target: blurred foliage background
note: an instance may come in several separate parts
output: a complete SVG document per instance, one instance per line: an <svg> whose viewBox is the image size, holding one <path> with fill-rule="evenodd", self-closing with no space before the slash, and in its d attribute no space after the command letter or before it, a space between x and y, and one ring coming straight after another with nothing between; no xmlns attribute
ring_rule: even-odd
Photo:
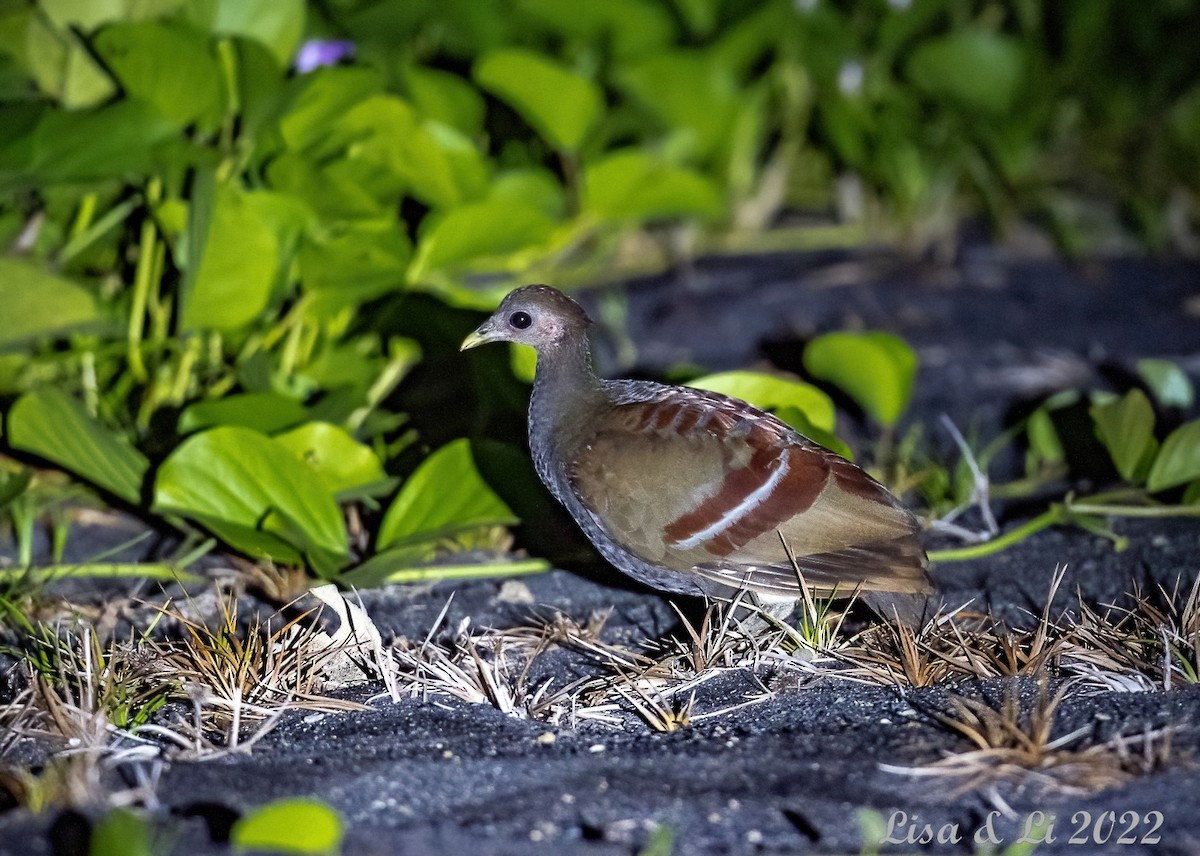
<svg viewBox="0 0 1200 856"><path fill-rule="evenodd" d="M430 403L400 385L420 371L465 385L447 356L470 322L461 310L488 308L509 286L523 281L583 282L709 250L899 241L915 247L950 236L964 218L985 218L997 231L1032 222L1074 254L1115 247L1196 253L1200 175L1200 10L1193 0L873 0L320 0L46 0L0 3L0 388L7 450L69 470L112 502L183 528L197 524L246 552L367 583L428 562L448 539L497 548L515 515L479 478L480 450L450 443L426 459L432 441L413 429ZM19 531L61 496L24 465L6 463L0 503ZM473 382L487 397L518 389L503 366L481 365ZM484 469L512 470L511 450L493 449Z"/></svg>

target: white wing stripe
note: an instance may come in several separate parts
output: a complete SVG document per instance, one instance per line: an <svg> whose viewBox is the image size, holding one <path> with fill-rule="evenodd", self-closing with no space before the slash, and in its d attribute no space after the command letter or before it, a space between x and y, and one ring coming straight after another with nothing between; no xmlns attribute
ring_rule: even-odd
<svg viewBox="0 0 1200 856"><path fill-rule="evenodd" d="M778 458L780 465L771 475L764 484L749 494L738 504L726 512L706 528L682 540L671 542L671 546L686 550L696 547L731 527L745 514L749 513L763 503L771 494L776 486L789 470L788 455L782 455Z"/></svg>

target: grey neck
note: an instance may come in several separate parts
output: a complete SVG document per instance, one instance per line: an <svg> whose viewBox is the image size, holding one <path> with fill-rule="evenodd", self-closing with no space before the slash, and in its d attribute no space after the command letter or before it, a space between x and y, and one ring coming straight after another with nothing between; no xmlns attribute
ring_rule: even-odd
<svg viewBox="0 0 1200 856"><path fill-rule="evenodd" d="M584 440L598 413L608 402L608 396L593 369L589 345L584 336L539 351L529 415L530 444L537 467L544 477L548 474L552 461L564 461L576 444Z"/></svg>

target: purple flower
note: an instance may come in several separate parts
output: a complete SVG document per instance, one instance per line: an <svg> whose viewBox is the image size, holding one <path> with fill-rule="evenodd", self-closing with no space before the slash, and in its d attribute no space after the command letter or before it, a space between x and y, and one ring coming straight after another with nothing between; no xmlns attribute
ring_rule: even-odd
<svg viewBox="0 0 1200 856"><path fill-rule="evenodd" d="M302 74L311 72L320 67L334 65L343 59L355 55L355 46L353 42L346 40L311 39L301 46L294 61L294 67L297 72Z"/></svg>

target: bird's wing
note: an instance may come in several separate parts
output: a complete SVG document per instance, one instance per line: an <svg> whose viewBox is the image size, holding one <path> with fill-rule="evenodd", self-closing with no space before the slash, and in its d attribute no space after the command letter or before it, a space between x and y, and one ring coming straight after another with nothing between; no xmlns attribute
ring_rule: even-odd
<svg viewBox="0 0 1200 856"><path fill-rule="evenodd" d="M723 585L785 596L799 594L798 576L787 552L794 555L807 584L821 593L855 590L928 591L924 554L916 540L916 520L880 485L851 463L807 440L770 415L715 393L662 388L662 392L619 403L596 420L593 433L575 452L569 478L576 495L610 537L645 562L670 571L694 572Z"/></svg>

